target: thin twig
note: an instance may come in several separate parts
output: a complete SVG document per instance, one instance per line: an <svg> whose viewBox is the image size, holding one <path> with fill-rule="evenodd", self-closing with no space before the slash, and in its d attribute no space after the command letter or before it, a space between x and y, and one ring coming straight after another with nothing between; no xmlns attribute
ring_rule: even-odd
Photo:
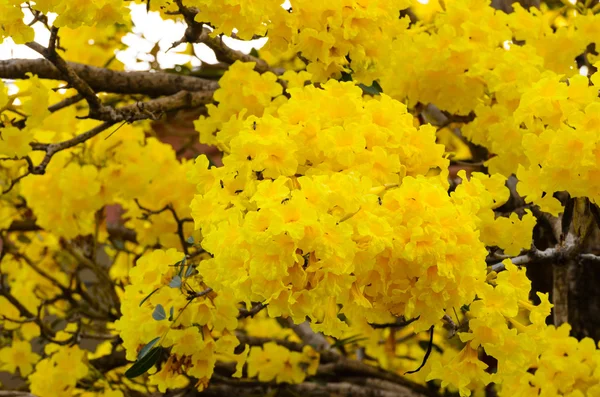
<svg viewBox="0 0 600 397"><path fill-rule="evenodd" d="M51 144L45 143L31 143L30 145L34 151L45 151L46 153L41 163L33 168L31 171L32 174L41 175L45 174L45 170L53 156L60 151L70 148L86 141L97 135L114 124L115 123L106 121L90 130L73 138L66 141Z"/></svg>
<svg viewBox="0 0 600 397"><path fill-rule="evenodd" d="M506 259L510 259L512 263L518 266L528 264L534 262L546 262L551 261L555 259L560 255L560 251L555 248L550 248L543 251L538 250L535 248L533 248L525 254L516 257L508 258ZM501 262L491 266L491 271L499 272L505 270L505 265Z"/></svg>
<svg viewBox="0 0 600 397"><path fill-rule="evenodd" d="M74 104L82 100L83 100L83 96L80 94L76 94L61 101L47 108L52 113L57 111Z"/></svg>
<svg viewBox="0 0 600 397"><path fill-rule="evenodd" d="M262 303L258 303L248 310L249 309L240 308L239 311L238 319L241 319L249 317L253 318L254 316L262 310L267 307L267 304Z"/></svg>

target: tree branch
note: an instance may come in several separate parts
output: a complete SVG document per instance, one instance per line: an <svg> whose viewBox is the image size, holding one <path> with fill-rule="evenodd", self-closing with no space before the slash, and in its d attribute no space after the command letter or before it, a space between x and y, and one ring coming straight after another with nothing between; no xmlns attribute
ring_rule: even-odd
<svg viewBox="0 0 600 397"><path fill-rule="evenodd" d="M262 303L258 303L248 310L243 308L239 309L239 314L237 318L241 319L249 317L253 318L254 316L262 310L267 307L267 304Z"/></svg>
<svg viewBox="0 0 600 397"><path fill-rule="evenodd" d="M533 247L531 250L524 254L519 256L510 258L508 257L503 259L511 259L511 262L516 265L523 265L534 262L538 263L543 262L549 262L554 260L558 258L561 254L559 250L555 248L549 248L543 251L541 251ZM491 266L492 271L499 272L505 270L505 265L501 262Z"/></svg>
<svg viewBox="0 0 600 397"><path fill-rule="evenodd" d="M70 62L66 62L67 66L89 85L94 91L121 94L139 94L154 97L165 95L173 95L183 90L195 92L200 91L214 91L219 87L217 82L200 78L159 72L155 73L137 71L125 72ZM63 75L52 63L45 59L11 59L7 60L0 60L0 78L9 79L26 79L29 71L43 79L64 80Z"/></svg>
<svg viewBox="0 0 600 397"><path fill-rule="evenodd" d="M34 167L31 171L32 174L42 175L45 174L45 170L51 159L55 154L63 150L70 148L86 141L97 135L114 124L114 122L105 122L90 130L71 139L63 142L51 144L43 143L31 143L30 145L33 150L46 152L45 156L40 164Z"/></svg>
<svg viewBox="0 0 600 397"><path fill-rule="evenodd" d="M52 26L50 41L48 48L45 47L36 42L30 42L25 44L30 48L34 50L47 59L59 70L64 80L66 80L70 86L76 89L84 98L88 103L90 116L100 115L105 113L110 114L115 110L111 107L103 105L100 99L86 81L80 78L77 74L56 51L55 44L58 29Z"/></svg>
<svg viewBox="0 0 600 397"><path fill-rule="evenodd" d="M188 26L182 39L172 45L172 48L180 44L188 42L191 43L204 43L215 52L216 57L219 61L231 64L237 61L248 62L255 62L254 68L257 72L262 73L269 71L279 74L283 73L270 68L266 61L248 54L230 48L224 44L221 37L215 38L210 35L211 31L207 28L204 28L202 24L195 21L195 16L199 13L197 9L183 5L182 0L175 0L176 3Z"/></svg>

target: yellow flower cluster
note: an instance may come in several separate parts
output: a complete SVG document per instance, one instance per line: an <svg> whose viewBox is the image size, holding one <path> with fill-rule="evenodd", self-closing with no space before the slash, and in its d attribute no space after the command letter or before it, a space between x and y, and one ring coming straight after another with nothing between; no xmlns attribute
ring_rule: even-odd
<svg viewBox="0 0 600 397"><path fill-rule="evenodd" d="M539 337L546 342L546 347L541 353L537 361L529 371L521 373L513 377L508 374L504 377L500 395L502 397L513 396L517 397L534 395L547 396L593 396L600 395L600 352L591 338L585 338L580 341L568 335L571 328L568 324L564 324L557 328L550 326L545 329Z"/></svg>
<svg viewBox="0 0 600 397"><path fill-rule="evenodd" d="M236 356L233 350L240 343L233 332L238 324L237 318L238 310L235 302L229 292L207 292L199 294L207 289L200 276L190 276L196 264L183 262L184 254L172 249L166 251L156 250L141 257L130 273L131 284L126 287L122 299L123 303L121 309L124 316L114 324L120 334L129 360L134 361L144 346L154 341L153 346L171 349L167 360L160 369L149 377L150 383L157 386L162 393L168 388L184 387L188 381L184 373L199 380L195 386L201 391L206 387L213 373L216 360L238 361L238 373L234 376L241 376L241 368L248 351Z"/></svg>
<svg viewBox="0 0 600 397"><path fill-rule="evenodd" d="M523 151L530 164L519 164L517 175L520 182L517 186L518 192L532 202L539 205L541 209L556 216L562 209L560 203L552 197L555 191L568 191L572 197L588 197L596 203L600 203L600 130L598 126L600 119L600 101L598 97L598 87L600 87L600 72L592 76L593 86L588 86L588 79L583 76L576 76L569 79L568 84L560 81L560 76L549 76L541 80L525 93L515 114L515 120L524 122L528 130L523 136Z"/></svg>
<svg viewBox="0 0 600 397"><path fill-rule="evenodd" d="M46 13L52 12L58 15L53 25L57 27L62 27L77 28L81 26L107 26L124 21L122 16L127 15L124 3L118 0L102 0L91 3L83 0L77 0L65 2L58 2L55 0L37 0L32 8L39 11Z"/></svg>
<svg viewBox="0 0 600 397"><path fill-rule="evenodd" d="M121 0L104 0L89 2L82 0L65 1L47 0L39 0L32 4L28 5L34 11L38 11L45 14L52 13L58 14L52 25L59 27L77 28L82 26L97 26L106 27L116 23L124 22L123 16L127 15L125 5ZM18 44L23 44L34 40L34 31L32 27L24 23L23 2L19 0L0 0L0 7L3 11L0 21L0 44L6 38L10 38Z"/></svg>
<svg viewBox="0 0 600 397"><path fill-rule="evenodd" d="M484 95L485 82L480 75L485 66L481 66L483 55L502 51L499 45L512 38L510 29L506 25L506 15L498 12L488 6L489 1L481 0L448 1L444 12L436 14L432 27L424 26L409 29L407 34L399 36L392 44L390 52L381 62L381 73L379 81L384 92L393 97L402 100L407 99L409 107L413 107L416 103L432 103L444 110L457 114L467 114L475 108Z"/></svg>
<svg viewBox="0 0 600 397"><path fill-rule="evenodd" d="M254 63L243 63L238 61L232 65L219 81L219 89L215 90L214 98L219 104L218 106L211 104L207 105L209 117L202 116L194 124L196 129L200 134L200 142L217 146L222 150L228 151L229 139L223 137L228 135L235 136L243 120L250 116L262 116L266 108L270 105L273 98L279 96L282 92L282 86L278 84L276 75L270 72L260 74L254 71ZM217 130L221 130L221 138L217 140L214 135Z"/></svg>
<svg viewBox="0 0 600 397"><path fill-rule="evenodd" d="M324 81L330 77L339 78L342 72L353 72L353 78L358 81L370 85L379 73L378 63L390 50L390 45L395 38L404 34L408 26L408 18L399 19L400 11L409 7L410 2L404 0L398 1L376 0L367 2L352 0L325 2L317 2L309 0L292 0L290 12L271 13L271 23L268 29L266 49L275 52L285 52L289 50L299 54L308 62L307 69L313 76L313 81Z"/></svg>
<svg viewBox="0 0 600 397"><path fill-rule="evenodd" d="M446 191L447 162L433 139L435 131L429 126L416 128L404 105L385 95L375 98L364 97L354 84L329 81L319 87L294 84L286 97L276 97L259 118L254 116L236 121L236 129L228 128L226 123L211 125L212 137L226 151L221 168L210 167L206 157L198 157L192 179L198 183L198 193L191 204L192 215L204 238L202 246L214 256L198 264L205 283L219 291L229 291L238 301L267 303L269 317L289 316L298 323L309 317L313 329L342 339L354 332L374 336L367 323L391 322L391 315L417 319L411 328L418 333L434 325L453 308L468 308L469 331L459 334L463 345L456 354L450 347L426 368L426 379L441 379L442 385L465 395L493 381L511 391L516 381L529 376L550 343L544 336L552 330L544 325L551 308L546 295L540 294L538 307L529 302L530 284L524 273L507 260L505 273L486 275L484 270L485 246L498 246L511 256L531 247L534 218L528 210L520 220L516 216L495 218L494 211L510 198L505 176L474 173L469 181L464 172L459 174L463 180L450 197ZM370 342L364 344L382 367L407 369L406 362L387 359L381 348ZM478 358L481 349L500 363L495 375L486 372L487 365ZM250 351L252 360L266 353L267 347ZM274 375L255 373L271 380ZM590 359L590 375L595 365ZM202 129L203 119L195 125ZM397 351L393 342L389 351ZM565 369L555 369L563 376ZM540 381L535 386L545 390Z"/></svg>
<svg viewBox="0 0 600 397"><path fill-rule="evenodd" d="M230 35L234 32L237 37L247 41L256 36L264 36L269 38L264 51L274 54L301 54L301 58L306 62L308 71L314 76L314 80L323 82L330 77L339 78L342 72L353 72L356 80L369 85L378 76L378 62L390 52L390 45L395 38L405 33L409 23L408 18L399 19L400 11L410 7L410 0L392 1L383 0L367 1L349 0L326 2L317 2L309 0L290 0L288 9L284 9L280 0L269 0L258 2L234 1L185 0L184 5L195 8L199 11L195 18L197 22L209 22L214 28L213 35L223 34ZM163 11L173 11L172 4L163 0L156 6Z"/></svg>
<svg viewBox="0 0 600 397"><path fill-rule="evenodd" d="M127 226L136 229L138 243L151 246L158 243L168 247L180 246L176 222L171 212L165 211L146 218L142 207L157 212L170 203L181 220L189 215L189 205L195 190L195 184L187 181L184 176L193 168L193 161L177 161L174 148L151 137L145 138L145 125L124 125L106 140L111 131L98 135L73 151L62 151L53 156L44 175L36 175L23 179L20 183L20 192L36 215L38 224L48 230L67 238L94 233L95 227L95 213L106 205L119 204L127 211ZM46 117L33 129L36 139L46 142L60 142L93 128L95 123L87 121L69 125L57 121L59 117L76 116L65 109ZM29 142L34 141L32 137L23 139L23 130L17 130L18 136L29 149L34 165L42 162L44 151L30 152ZM48 108L46 103L31 104L33 98L22 105L24 109L43 109ZM190 235L193 229L191 223L185 223L184 228L186 235ZM46 198L50 196L54 198L50 203ZM0 129L3 137L6 129Z"/></svg>
<svg viewBox="0 0 600 397"><path fill-rule="evenodd" d="M497 275L492 285L484 284L477 291L477 300L470 304L467 314L469 321L469 332L459 334L461 341L467 343L460 352L453 356L445 357L433 364L428 379L441 379L443 387L450 385L458 390L462 396L470 396L471 390L493 382L501 386L499 396L525 396L538 395L545 396L566 395L594 396L600 391L600 377L598 370L600 363L600 352L590 338L579 342L568 335L570 328L567 324L557 329L547 326L545 320L551 309L547 294L537 293L540 303L537 307L528 301L531 284L524 271L519 269L509 260L504 260L506 271ZM498 361L496 373L486 373L487 365L478 358L478 349L482 349Z"/></svg>
<svg viewBox="0 0 600 397"><path fill-rule="evenodd" d="M44 347L44 358L38 362L33 373L28 377L31 392L40 397L49 397L59 395L75 395L85 397L124 397L123 392L115 382L123 375L121 373L117 374L111 370L104 374L100 373L91 365L89 360L97 357L97 352L107 354L112 347L109 341L98 346L96 353L92 353L77 346L49 344ZM56 336L59 340L66 340L75 329L70 323L65 330L58 332ZM22 362L23 358L14 358Z"/></svg>
<svg viewBox="0 0 600 397"><path fill-rule="evenodd" d="M270 20L273 15L277 15L285 12L281 6L281 1L277 0L267 0L259 2L249 2L241 0L224 0L220 1L206 0L187 0L182 3L189 7L195 7L200 11L196 16L196 21L201 22L209 22L216 27L214 34L222 34L230 35L235 31L238 38L245 40L249 40L254 36L264 36L269 28Z"/></svg>
<svg viewBox="0 0 600 397"><path fill-rule="evenodd" d="M0 17L0 43L2 43L5 38L11 38L16 44L22 44L34 40L34 31L32 27L26 25L23 20L24 16L21 5L23 3L19 0L0 0L0 8L4 11Z"/></svg>
<svg viewBox="0 0 600 397"><path fill-rule="evenodd" d="M35 372L28 378L31 384L30 389L36 396L45 397L56 396L57 392L66 395L73 395L76 391L77 385L77 381L85 377L88 373L89 369L87 365L87 353L76 346L70 347L57 347L57 352L49 352L50 356L42 360L36 365Z"/></svg>
<svg viewBox="0 0 600 397"><path fill-rule="evenodd" d="M50 92L49 88L36 76L29 75L29 79L21 82L19 93L9 96L7 88L4 83L0 82L0 117L3 127L0 127L0 155L8 157L21 157L25 156L31 152L31 148L28 144L33 141L35 130L41 128L50 113L47 109L49 104ZM25 114L27 118L24 128L18 128L12 125L15 114ZM14 104L17 98L21 103L20 107Z"/></svg>
<svg viewBox="0 0 600 397"><path fill-rule="evenodd" d="M95 213L105 204L101 192L101 183L98 177L98 171L93 165L81 165L70 161L69 154L54 157L45 174L36 178L25 178L21 184L21 193L27 200L29 206L34 210L39 225L60 235L70 238L80 235L91 234L95 228ZM55 197L50 206L48 200L50 196ZM86 189L81 189L80 186L86 186Z"/></svg>
<svg viewBox="0 0 600 397"><path fill-rule="evenodd" d="M198 193L191 204L192 216L205 237L201 245L215 257L201 262L199 269L207 284L219 291L230 289L238 300L266 302L271 316L290 315L299 323L308 315L313 321L313 329L339 336L347 325L338 319L338 304L343 304L343 314L357 321L381 322L390 319L390 314L421 318L414 324L417 330L427 329L442 317L446 308L459 307L473 299L473 284L485 279L485 248L477 238L476 225L450 198L445 189L447 160L442 157L443 148L435 143L435 130L428 125L416 129L404 105L384 95L377 99L364 99L359 88L352 84L329 81L320 88L312 86L288 89L292 99L277 98L262 118L250 117L241 123L236 135L216 133L216 139L231 150L223 159L224 167L207 169L209 160L201 156L197 161Z"/></svg>
<svg viewBox="0 0 600 397"><path fill-rule="evenodd" d="M519 254L522 249L530 249L532 242L533 227L536 223L536 219L528 209L526 213L520 220L515 212L508 217L496 217L493 210L499 207L507 202L510 194L509 189L505 186L506 178L500 174L488 175L480 173L473 173L468 181L466 177L466 173L463 169L458 174L462 181L452 194L452 198L458 203L464 204L464 207L470 211L472 216L476 217L479 221L477 226L480 231L480 239L487 246L496 246L503 249L505 254L513 256Z"/></svg>
<svg viewBox="0 0 600 397"><path fill-rule="evenodd" d="M278 383L302 383L307 375L312 375L316 374L319 363L319 355L311 346L304 346L303 352L293 352L273 342L269 342L260 347L252 347L247 358L248 372L248 377L253 377L257 376L259 381L264 382L269 382L274 380Z"/></svg>
<svg viewBox="0 0 600 397"><path fill-rule="evenodd" d="M552 197L554 192L567 190L574 197L587 196L597 201L599 192L598 133L594 126L598 96L598 83L590 87L588 77L579 75L575 59L588 45L598 43L599 16L589 12L572 17L568 23L556 26L537 9L526 11L517 4L514 13L508 15L492 9L486 0L467 0L449 3L433 20L433 28L422 31L411 29L393 43L395 50L387 60L380 83L386 93L398 99L406 98L410 106L417 103L433 103L442 109L457 114L475 113L476 119L462 129L468 139L489 149L493 156L486 164L491 174L500 173L506 176L516 173L520 181L519 192L547 212L557 216L562 210L560 203ZM489 237L486 242L492 242L495 238ZM592 82L600 79L592 75ZM405 62L406 57L414 61Z"/></svg>

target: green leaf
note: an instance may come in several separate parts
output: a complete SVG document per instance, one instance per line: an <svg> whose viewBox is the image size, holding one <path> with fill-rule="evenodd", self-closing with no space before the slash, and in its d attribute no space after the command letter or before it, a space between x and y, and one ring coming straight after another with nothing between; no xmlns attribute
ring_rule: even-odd
<svg viewBox="0 0 600 397"><path fill-rule="evenodd" d="M166 313L162 305L160 304L158 304L155 308L153 313L152 316L154 320L159 321L166 319Z"/></svg>
<svg viewBox="0 0 600 397"><path fill-rule="evenodd" d="M177 263L181 266L180 267L178 274L181 277L185 268L186 264L186 258L184 255L184 258L179 262Z"/></svg>
<svg viewBox="0 0 600 397"><path fill-rule="evenodd" d="M137 359L138 360L142 359L154 346L160 339L160 337L156 337L149 342L140 350L138 354Z"/></svg>
<svg viewBox="0 0 600 397"><path fill-rule="evenodd" d="M181 277L179 275L175 275L169 284L169 287L173 288L177 288L181 287L182 281Z"/></svg>
<svg viewBox="0 0 600 397"><path fill-rule="evenodd" d="M142 358L137 361L125 372L125 376L130 379L141 375L148 371L160 359L163 349L163 348L159 346L153 348Z"/></svg>
<svg viewBox="0 0 600 397"><path fill-rule="evenodd" d="M359 84L359 87L366 93L373 96L380 95L383 91L381 87L377 81L374 81L372 85L371 86L367 86L363 84Z"/></svg>
<svg viewBox="0 0 600 397"><path fill-rule="evenodd" d="M141 307L143 303L147 300L156 292L161 288L159 287L154 290L148 295L140 302L139 307Z"/></svg>
<svg viewBox="0 0 600 397"><path fill-rule="evenodd" d="M352 81L352 75L346 72L342 72L341 76L339 80L340 81L345 82Z"/></svg>
<svg viewBox="0 0 600 397"><path fill-rule="evenodd" d="M332 343L332 347L339 347L350 344L358 342L369 339L366 337L361 337L361 335L356 335L346 338L337 340L333 345Z"/></svg>
<svg viewBox="0 0 600 397"><path fill-rule="evenodd" d="M195 241L193 236L191 236L187 238L187 243L191 245L192 244L194 244L194 240Z"/></svg>
<svg viewBox="0 0 600 397"><path fill-rule="evenodd" d="M173 305L170 309L170 312L169 321L173 321L174 313L174 308Z"/></svg>
<svg viewBox="0 0 600 397"><path fill-rule="evenodd" d="M17 237L17 240L23 243L27 244L31 243L31 241L27 236L23 234L19 234Z"/></svg>
<svg viewBox="0 0 600 397"><path fill-rule="evenodd" d="M124 250L125 248L124 242L122 240L118 239L113 241L112 242L114 246L117 250Z"/></svg>
<svg viewBox="0 0 600 397"><path fill-rule="evenodd" d="M192 273L194 269L194 267L190 264L187 269L185 275L186 278L190 276Z"/></svg>

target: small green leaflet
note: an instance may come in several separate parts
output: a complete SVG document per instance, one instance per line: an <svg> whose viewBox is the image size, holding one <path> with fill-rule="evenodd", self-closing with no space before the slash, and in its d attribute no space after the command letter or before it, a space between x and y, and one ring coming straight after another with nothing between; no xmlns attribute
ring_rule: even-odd
<svg viewBox="0 0 600 397"><path fill-rule="evenodd" d="M163 350L163 348L159 346L153 348L143 357L137 361L125 372L125 376L130 379L141 375L148 371L160 358Z"/></svg>
<svg viewBox="0 0 600 397"><path fill-rule="evenodd" d="M177 288L181 287L182 281L181 277L179 275L175 275L169 284L169 287L173 288Z"/></svg>
<svg viewBox="0 0 600 397"><path fill-rule="evenodd" d="M356 335L346 338L337 340L331 347L335 348L336 347L341 347L350 344L358 342L369 339L366 337L361 337L361 335Z"/></svg>
<svg viewBox="0 0 600 397"><path fill-rule="evenodd" d="M112 241L114 246L119 250L124 250L125 248L123 241L119 239Z"/></svg>
<svg viewBox="0 0 600 397"><path fill-rule="evenodd" d="M366 93L373 96L380 95L383 91L381 87L377 81L374 81L372 85L368 86L362 84L357 85Z"/></svg>
<svg viewBox="0 0 600 397"><path fill-rule="evenodd" d="M194 267L190 264L187 269L185 275L186 278L190 276L192 273L194 269Z"/></svg>
<svg viewBox="0 0 600 397"><path fill-rule="evenodd" d="M158 304L155 308L153 313L152 316L154 320L159 321L166 319L166 313L162 305L160 304Z"/></svg>
<svg viewBox="0 0 600 397"><path fill-rule="evenodd" d="M186 258L184 255L184 257L181 261L176 264L176 266L180 266L180 268L178 274L181 277L185 268L186 262Z"/></svg>
<svg viewBox="0 0 600 397"><path fill-rule="evenodd" d="M170 312L169 321L173 321L174 313L174 308L173 305L170 309Z"/></svg>
<svg viewBox="0 0 600 397"><path fill-rule="evenodd" d="M194 238L195 237L191 236L187 238L187 243L191 245L194 244Z"/></svg>
<svg viewBox="0 0 600 397"><path fill-rule="evenodd" d="M156 337L145 345L139 352L137 358L137 360L139 360L143 358L154 346L160 339L160 337Z"/></svg>
<svg viewBox="0 0 600 397"><path fill-rule="evenodd" d="M161 288L159 287L154 290L148 295L140 302L139 307L141 307L144 302L148 299L156 292Z"/></svg>

